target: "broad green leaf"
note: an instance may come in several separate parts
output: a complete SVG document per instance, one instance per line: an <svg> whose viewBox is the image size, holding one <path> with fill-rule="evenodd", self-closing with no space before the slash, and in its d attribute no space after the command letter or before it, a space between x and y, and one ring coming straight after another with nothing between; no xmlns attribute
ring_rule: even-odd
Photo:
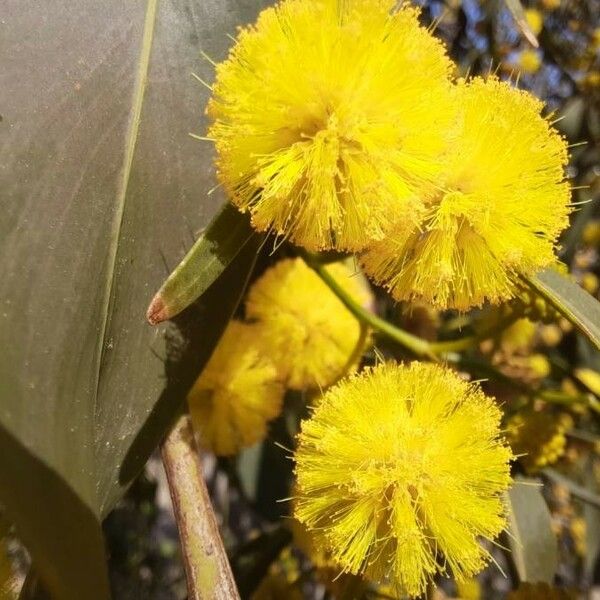
<svg viewBox="0 0 600 600"><path fill-rule="evenodd" d="M216 280L231 261L249 241L253 236L257 235L251 227L247 215L243 215L228 202L213 220L180 263L163 284L153 299L147 311L147 318L151 324L156 324L173 317L178 314L203 294L210 285Z"/></svg>
<svg viewBox="0 0 600 600"><path fill-rule="evenodd" d="M0 276L0 499L29 549L46 585L58 600L103 600L109 596L99 522L120 497L162 435L218 336L244 285L257 248L247 245L215 287L220 289L183 314L176 330L185 365L156 357L168 357L165 327L150 328L143 317L151 296L193 242L192 232L201 229L226 198L207 192L215 186L212 146L189 138L189 131L203 132L207 91L189 76L194 71L210 82L214 67L200 57L202 50L218 61L225 56L237 26L254 20L260 2L225 0L215 3L191 3L186 0L118 0L40 3L34 0L5 0L2 7L0 113L0 187L2 191Z"/></svg>
<svg viewBox="0 0 600 600"><path fill-rule="evenodd" d="M531 479L517 478L508 495L509 521L509 543L513 560L520 580L524 582L541 582L552 583L557 566L557 541L551 527L551 517L546 503L541 492L540 483Z"/></svg>
<svg viewBox="0 0 600 600"><path fill-rule="evenodd" d="M547 301L551 303L557 310L583 333L596 347L600 349L600 303L567 276L563 275L552 269L548 269L528 278L527 282Z"/></svg>

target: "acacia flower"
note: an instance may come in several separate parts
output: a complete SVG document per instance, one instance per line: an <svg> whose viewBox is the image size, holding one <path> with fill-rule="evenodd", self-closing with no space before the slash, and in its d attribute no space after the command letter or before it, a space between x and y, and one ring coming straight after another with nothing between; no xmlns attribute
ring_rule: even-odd
<svg viewBox="0 0 600 600"><path fill-rule="evenodd" d="M311 417L303 423L295 456L298 494L295 500L295 516L324 541L332 557L344 572L361 574L377 582L390 577L400 593L416 596L423 592L428 581L448 567L459 581L482 570L490 555L479 545L478 538L493 540L507 524L502 496L510 484L509 465L512 455L500 435L501 410L476 385L462 380L454 371L436 364L412 363L408 365L383 364L343 381L326 392Z"/></svg>
<svg viewBox="0 0 600 600"><path fill-rule="evenodd" d="M511 446L515 454L520 456L520 461L528 472L532 473L557 462L565 453L567 443L565 433L573 428L573 418L567 413L556 414L528 409L512 416L507 423L506 433Z"/></svg>
<svg viewBox="0 0 600 600"><path fill-rule="evenodd" d="M269 355L277 366L280 376L291 389L324 388L335 381L356 365L366 344L366 336L357 320L314 272L299 258L282 260L265 272L250 289L246 302L246 316L259 324L269 349ZM333 263L326 268L340 285L359 303L366 306L372 302L372 295L364 278L344 263Z"/></svg>
<svg viewBox="0 0 600 600"><path fill-rule="evenodd" d="M250 446L264 438L267 430L267 423L281 412L284 388L277 371L261 344L259 329L252 325L233 320L228 325L212 356L188 395L188 403L193 424L202 445L218 455L232 455L244 447Z"/></svg>
<svg viewBox="0 0 600 600"><path fill-rule="evenodd" d="M308 249L358 249L383 236L392 206L410 206L414 189L440 169L437 156L443 140L443 130L454 112L448 98L452 65L441 43L418 23L418 11L408 7L395 8L396 0L285 0L261 13L256 24L240 30L227 60L218 65L208 113L213 122L207 135L216 145L218 177L236 206L250 212L255 229L271 230Z"/></svg>
<svg viewBox="0 0 600 600"><path fill-rule="evenodd" d="M530 95L492 77L485 80L479 78L457 84L455 100L461 108L456 125L448 134L448 147L444 157L445 175L424 195L426 210L418 227L408 223L403 213L397 214L395 229L385 240L375 243L363 257L364 273L386 286L397 300L421 299L441 308L469 309L486 301L498 303L515 295L515 274L530 274L555 263L554 247L559 234L568 224L570 189L563 177L568 157L566 142L540 114L542 102Z"/></svg>

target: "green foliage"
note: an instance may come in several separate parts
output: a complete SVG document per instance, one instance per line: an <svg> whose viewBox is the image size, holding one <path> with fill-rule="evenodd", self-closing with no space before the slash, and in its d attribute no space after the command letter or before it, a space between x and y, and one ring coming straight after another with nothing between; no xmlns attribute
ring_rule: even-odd
<svg viewBox="0 0 600 600"><path fill-rule="evenodd" d="M596 299L583 289L569 277L561 274L552 269L548 269L527 280L542 298L554 305L558 312L575 325L596 347L600 349L600 304Z"/></svg>
<svg viewBox="0 0 600 600"><path fill-rule="evenodd" d="M191 231L204 225L223 197L205 195L214 185L210 146L191 139L187 132L202 126L202 112L207 92L189 77L193 70L210 79L211 65L199 58L202 50L220 59L229 44L226 34L253 16L258 8L232 0L208 6L192 6L183 1L126 3L116 0L47 6L28 0L4 6L2 51L7 69L0 94L4 149L0 179L3 196L0 236L4 243L2 258L0 337L3 354L0 364L0 501L16 524L48 588L58 599L103 599L108 596L103 543L99 523L118 500L166 430L183 400L182 387L190 385L236 304L254 260L257 246L246 246L220 288L187 315L203 333L202 353L185 365L167 373L171 392L165 394L165 331L152 329L142 319L151 295L166 275L161 255L169 266L178 261L185 246L192 244Z"/></svg>
<svg viewBox="0 0 600 600"><path fill-rule="evenodd" d="M516 480L515 484L508 494L510 526L508 532L509 543L515 565L519 578L523 582L543 582L552 584L557 566L557 540L551 528L551 517L546 503L541 492L541 484L534 480L521 478Z"/></svg>

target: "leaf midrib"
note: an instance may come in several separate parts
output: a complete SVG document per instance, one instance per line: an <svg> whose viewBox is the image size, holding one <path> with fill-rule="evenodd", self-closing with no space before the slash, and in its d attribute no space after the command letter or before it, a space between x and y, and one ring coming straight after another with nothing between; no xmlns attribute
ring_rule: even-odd
<svg viewBox="0 0 600 600"><path fill-rule="evenodd" d="M147 81L157 12L158 0L147 0L140 54L133 93L133 98L130 122L126 137L122 173L116 198L116 208L111 229L111 236L108 249L108 263L104 285L100 327L96 349L96 361L95 370L96 378L92 403L92 423L96 418L99 393L101 367L104 359L108 326L114 303L113 290L115 286L116 263L130 178L140 124L141 116ZM100 511L98 494L100 490L94 484L96 505L94 509ZM94 452L94 461L97 461L97 452L95 447ZM92 473L96 472L95 468Z"/></svg>

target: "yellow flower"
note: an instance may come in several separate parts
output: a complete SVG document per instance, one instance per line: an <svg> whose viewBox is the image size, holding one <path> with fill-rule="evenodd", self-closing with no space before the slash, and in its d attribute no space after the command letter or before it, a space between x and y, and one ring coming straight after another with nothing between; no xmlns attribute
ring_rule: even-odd
<svg viewBox="0 0 600 600"><path fill-rule="evenodd" d="M541 31L543 27L543 15L539 10L531 8L524 11L526 20L532 32L537 36Z"/></svg>
<svg viewBox="0 0 600 600"><path fill-rule="evenodd" d="M506 525L502 495L510 484L509 464L512 454L500 437L501 410L477 386L461 379L455 372L436 364L413 363L409 365L384 364L341 382L325 394L310 419L303 423L295 456L298 494L295 500L295 516L321 540L344 572L360 574L376 581L390 578L401 593L418 596L436 573L445 573L448 566L459 581L474 575L486 564L490 555L479 545L478 538L492 540Z"/></svg>
<svg viewBox="0 0 600 600"><path fill-rule="evenodd" d="M542 0L542 4L545 9L550 11L555 10L560 7L561 1L562 0Z"/></svg>
<svg viewBox="0 0 600 600"><path fill-rule="evenodd" d="M460 600L481 600L482 596L482 592L480 582L476 579L473 578L465 580L464 582L457 582L457 595Z"/></svg>
<svg viewBox="0 0 600 600"><path fill-rule="evenodd" d="M600 398L600 373L592 369L586 368L577 368L574 372L575 377L582 383L594 394Z"/></svg>
<svg viewBox="0 0 600 600"><path fill-rule="evenodd" d="M518 57L517 64L518 68L521 72L528 73L534 73L538 71L542 63L539 53L534 50L526 49L521 52Z"/></svg>
<svg viewBox="0 0 600 600"><path fill-rule="evenodd" d="M340 576L340 567L332 559L326 547L319 543L319 537L315 535L296 519L292 518L289 523L293 536L294 544L310 561L315 570L315 574L318 580L334 598L342 598L347 597L346 590L351 589L356 593L358 584L365 584L357 576L344 573Z"/></svg>
<svg viewBox="0 0 600 600"><path fill-rule="evenodd" d="M250 446L266 437L267 422L277 416L281 410L284 388L275 367L268 357L260 341L260 331L258 327L236 321L231 321L212 356L188 395L188 403L194 427L198 433L201 444L218 455L232 455L244 447Z"/></svg>
<svg viewBox="0 0 600 600"><path fill-rule="evenodd" d="M304 596L299 583L295 582L291 582L286 578L285 573L278 571L267 573L252 596L252 600L303 600Z"/></svg>
<svg viewBox="0 0 600 600"><path fill-rule="evenodd" d="M559 326L555 324L549 324L547 325L543 325L540 329L540 338L543 344L549 347L554 347L558 345L561 341L563 337L563 333Z"/></svg>
<svg viewBox="0 0 600 600"><path fill-rule="evenodd" d="M522 318L517 320L504 330L501 334L500 339L503 349L509 352L512 351L526 349L532 345L535 335L537 325L527 318Z"/></svg>
<svg viewBox="0 0 600 600"><path fill-rule="evenodd" d="M441 147L443 127L452 117L452 106L448 99L452 66L441 43L418 23L418 10L406 7L395 10L396 0L285 0L261 13L256 24L241 30L227 60L218 66L208 111L213 123L207 136L216 143L218 176L236 206L252 214L252 223L258 230L271 230L308 249L336 248L358 250L385 232L391 206L407 207L412 203L413 189L440 169L435 156Z"/></svg>
<svg viewBox="0 0 600 600"><path fill-rule="evenodd" d="M301 258L282 260L264 274L250 289L246 302L246 313L248 318L259 322L269 349L269 353L278 369L281 377L291 389L324 388L343 376L358 363L366 342L366 337L358 321ZM328 265L328 270L343 287L361 304L368 305L372 300L372 296L364 279L350 267L342 263Z"/></svg>
<svg viewBox="0 0 600 600"><path fill-rule="evenodd" d="M397 300L421 299L442 308L468 309L484 302L498 303L515 295L514 273L530 274L555 262L554 248L558 235L568 224L570 190L564 179L564 168L568 159L566 142L540 114L542 103L530 95L490 76L486 81L479 78L457 85L455 100L462 109L456 127L450 132L448 149L445 156L446 174L424 198L427 209L418 228L413 226L399 213L393 234L383 241L374 243L362 259L366 274L387 287Z"/></svg>
<svg viewBox="0 0 600 600"><path fill-rule="evenodd" d="M591 221L585 225L582 236L582 239L585 244L595 247L600 247L600 221Z"/></svg>
<svg viewBox="0 0 600 600"><path fill-rule="evenodd" d="M511 417L506 425L507 436L515 455L521 455L519 459L523 464L528 472L534 472L548 465L555 463L565 453L566 441L565 432L573 426L572 417L566 413L556 415L551 413L531 410L526 410Z"/></svg>
<svg viewBox="0 0 600 600"><path fill-rule="evenodd" d="M582 557L585 557L586 553L587 531L586 521L580 517L576 517L571 520L570 529L577 554Z"/></svg>
<svg viewBox="0 0 600 600"><path fill-rule="evenodd" d="M546 583L537 583L521 582L517 590L510 591L506 600L572 600L577 597L577 594L571 594L568 590L552 586Z"/></svg>
<svg viewBox="0 0 600 600"><path fill-rule="evenodd" d="M598 276L592 272L585 272L581 277L581 286L590 294L595 294L598 290L600 283Z"/></svg>

